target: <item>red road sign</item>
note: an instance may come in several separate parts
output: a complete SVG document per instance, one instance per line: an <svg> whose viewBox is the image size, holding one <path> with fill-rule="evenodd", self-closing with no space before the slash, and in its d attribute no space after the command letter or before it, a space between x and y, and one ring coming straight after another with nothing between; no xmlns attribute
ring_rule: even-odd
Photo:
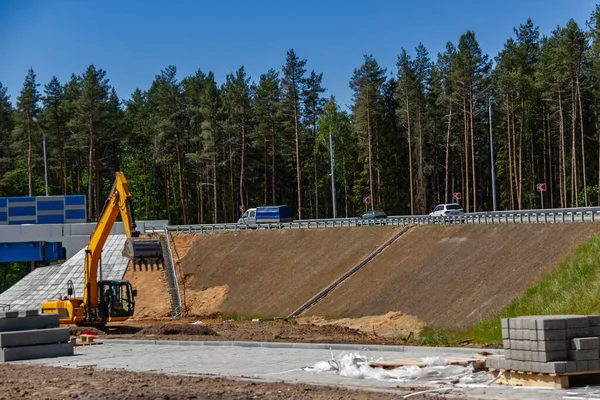
<svg viewBox="0 0 600 400"><path fill-rule="evenodd" d="M461 193L459 192L457 193L453 193L453 199L458 200L462 199L461 198Z"/></svg>
<svg viewBox="0 0 600 400"><path fill-rule="evenodd" d="M538 183L537 186L537 191L544 191L545 193L546 189L546 183Z"/></svg>
<svg viewBox="0 0 600 400"><path fill-rule="evenodd" d="M241 205L240 207L240 211L243 213L245 210L245 205Z"/></svg>
<svg viewBox="0 0 600 400"><path fill-rule="evenodd" d="M368 196L363 198L363 202L366 204L370 203L370 197Z"/></svg>

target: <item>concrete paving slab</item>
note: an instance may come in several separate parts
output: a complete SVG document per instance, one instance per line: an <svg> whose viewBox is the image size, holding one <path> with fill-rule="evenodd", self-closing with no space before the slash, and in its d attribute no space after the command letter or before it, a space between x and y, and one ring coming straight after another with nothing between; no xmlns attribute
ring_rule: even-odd
<svg viewBox="0 0 600 400"><path fill-rule="evenodd" d="M2 332L0 334L0 348L23 346L69 342L70 336L70 328L66 327L64 328L60 328L40 329L20 331Z"/></svg>
<svg viewBox="0 0 600 400"><path fill-rule="evenodd" d="M18 363L69 367L73 368L91 366L100 369L125 369L131 371L160 373L180 375L202 375L211 374L238 379L317 384L377 390L400 390L403 385L414 387L413 383L402 383L397 380L381 381L340 376L332 372L311 373L301 370L305 366L331 359L332 353L338 355L345 348L359 352L375 359L389 360L424 357L434 354L443 357L455 357L476 353L478 349L432 348L412 346L356 346L340 345L334 350L330 344L295 344L277 343L248 347L242 342L214 345L207 342L194 342L105 340L103 345L75 347L75 357L18 361ZM561 400L568 392L585 396L587 390L598 390L593 388L546 389L523 387L509 387L498 385L482 385L467 387L453 387L453 393L458 393L468 399L493 400ZM419 386L430 386L419 382ZM383 347L388 351L377 350Z"/></svg>
<svg viewBox="0 0 600 400"><path fill-rule="evenodd" d="M58 343L56 344L50 344L27 346L2 348L0 352L0 362L47 358L66 356L71 356L74 352L72 343Z"/></svg>
<svg viewBox="0 0 600 400"><path fill-rule="evenodd" d="M36 329L56 328L59 327L59 316L56 312L55 314L45 314L36 316L5 319L0 319L0 332L17 331L22 331Z"/></svg>

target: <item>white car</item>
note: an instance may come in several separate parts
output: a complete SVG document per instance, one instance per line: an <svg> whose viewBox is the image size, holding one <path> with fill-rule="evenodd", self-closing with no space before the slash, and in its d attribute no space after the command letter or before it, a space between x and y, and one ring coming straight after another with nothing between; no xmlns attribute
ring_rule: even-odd
<svg viewBox="0 0 600 400"><path fill-rule="evenodd" d="M458 216L462 216L465 214L464 210L461 205L455 203L451 204L441 204L435 207L429 215L432 216L441 216L445 217Z"/></svg>

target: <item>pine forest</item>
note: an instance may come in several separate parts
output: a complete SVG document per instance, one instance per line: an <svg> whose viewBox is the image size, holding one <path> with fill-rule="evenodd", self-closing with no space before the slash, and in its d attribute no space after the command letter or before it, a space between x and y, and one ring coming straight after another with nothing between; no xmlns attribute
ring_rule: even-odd
<svg viewBox="0 0 600 400"><path fill-rule="evenodd" d="M208 69L198 69L192 76L180 77L172 64L159 71L148 87L118 95L110 80L110 73L95 65L73 73L68 81L37 82L35 68L24 71L24 83L13 101L0 81L0 197L45 195L43 142L47 153L47 175L50 195L87 194L89 220L97 219L118 169L126 173L137 219L166 219L172 224L184 224L236 222L241 207L286 204L293 208L296 219L333 218L330 152L330 132L334 156L337 217L355 217L365 210L364 198L369 198L368 208L384 210L389 215L423 215L440 203L452 202L452 194L460 191L465 212L492 211L492 155L495 175L498 210L542 208L561 208L599 205L600 161L600 6L596 6L584 27L572 20L543 37L531 19L516 27L498 55L487 55L478 43L476 33L470 30L446 43L444 52L433 55L421 44L414 49L399 48L394 71L383 68L373 56L365 54L362 65L351 66L352 105L344 111L334 96L326 97L322 73L310 69L310 62L292 49L281 55L282 64L251 78L242 66L225 77L217 77ZM542 199L536 188L539 182L548 185Z"/></svg>

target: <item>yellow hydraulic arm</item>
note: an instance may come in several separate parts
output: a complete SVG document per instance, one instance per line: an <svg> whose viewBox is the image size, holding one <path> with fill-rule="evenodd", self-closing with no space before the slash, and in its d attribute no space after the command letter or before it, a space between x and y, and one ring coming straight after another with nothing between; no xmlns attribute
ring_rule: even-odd
<svg viewBox="0 0 600 400"><path fill-rule="evenodd" d="M97 283L98 271L98 267L103 247L120 212L125 232L128 238L139 236L139 232L137 232L131 204L131 197L128 189L127 182L123 173L119 171L116 174L115 182L98 220L97 225L91 235L85 254L84 289L84 303L91 309L98 305L98 287Z"/></svg>
<svg viewBox="0 0 600 400"><path fill-rule="evenodd" d="M96 226L90 237L85 253L83 297L73 297L73 284L69 281L68 290L68 297L45 301L42 305L42 313L49 313L59 312L60 322L68 324L103 325L107 322L124 321L134 314L134 297L136 293L129 282L120 280L106 280L98 281L98 270L101 259L101 254L112 227L120 214L127 238L123 255L130 258L136 264L143 263L162 262L162 249L159 239L141 239L136 227L130 195L125 177L122 172L117 172L114 184L101 212Z"/></svg>

